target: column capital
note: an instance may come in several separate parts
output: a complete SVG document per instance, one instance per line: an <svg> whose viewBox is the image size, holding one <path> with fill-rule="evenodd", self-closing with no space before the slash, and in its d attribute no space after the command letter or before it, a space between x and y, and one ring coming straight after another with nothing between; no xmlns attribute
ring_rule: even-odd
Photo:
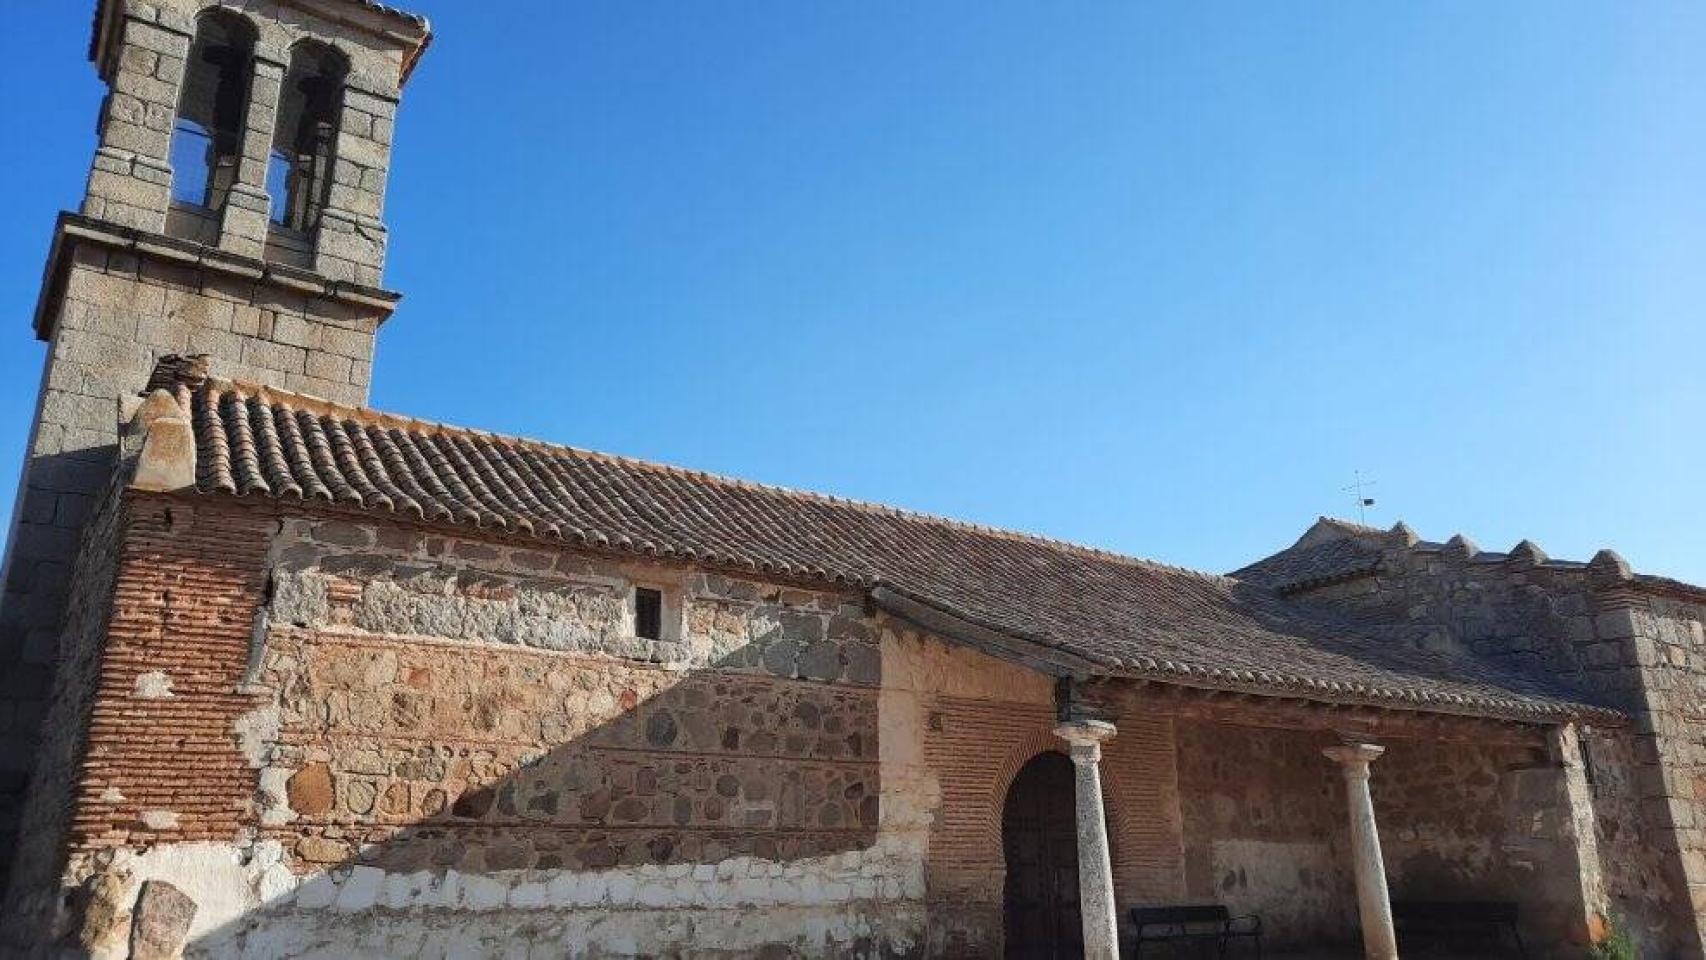
<svg viewBox="0 0 1706 960"><path fill-rule="evenodd" d="M1110 722L1098 720L1076 720L1059 723L1054 730L1056 736L1066 741L1070 746L1070 755L1075 763L1094 763L1100 760L1102 742L1116 736L1116 726Z"/></svg>
<svg viewBox="0 0 1706 960"><path fill-rule="evenodd" d="M1350 742L1323 749L1323 754L1341 765L1347 777L1367 777L1369 764L1383 755L1386 747L1368 743Z"/></svg>

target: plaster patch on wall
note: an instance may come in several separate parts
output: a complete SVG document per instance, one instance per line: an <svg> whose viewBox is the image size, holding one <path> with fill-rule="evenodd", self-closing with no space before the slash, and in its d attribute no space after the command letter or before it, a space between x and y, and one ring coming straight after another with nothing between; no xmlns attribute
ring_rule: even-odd
<svg viewBox="0 0 1706 960"><path fill-rule="evenodd" d="M140 820L143 826L151 830L161 831L177 829L179 822L179 817L176 812L168 810L145 810L140 815Z"/></svg>
<svg viewBox="0 0 1706 960"><path fill-rule="evenodd" d="M157 670L139 674L135 681L133 691L138 698L147 699L164 699L173 697L171 676L162 671Z"/></svg>
<svg viewBox="0 0 1706 960"><path fill-rule="evenodd" d="M675 909L467 914L443 909L410 912L372 911L340 915L332 925L309 913L278 919L262 933L236 933L193 944L184 956L272 960L289 957L443 957L588 958L633 958L677 955L682 944L693 944L692 957L734 960L762 956L841 958L922 957L926 915L922 905L847 905L812 908L787 907L761 911Z"/></svg>
<svg viewBox="0 0 1706 960"><path fill-rule="evenodd" d="M264 842L252 846L209 842L162 844L139 851L121 848L83 861L83 870L105 885L118 885L111 898L123 910L112 918L112 929L98 932L89 960L124 960L128 955L130 913L142 885L149 880L166 882L184 892L197 906L189 932L190 943L232 929L241 919L294 887L294 879L283 865L283 849L278 843Z"/></svg>
<svg viewBox="0 0 1706 960"><path fill-rule="evenodd" d="M1236 915L1260 915L1266 927L1286 931L1286 940L1332 939L1355 927L1354 898L1346 901L1344 859L1327 843L1270 841L1233 839L1213 841L1210 846L1210 862L1216 897Z"/></svg>
<svg viewBox="0 0 1706 960"><path fill-rule="evenodd" d="M131 905L144 881L160 880L182 889L198 906L186 956L284 957L335 948L347 955L415 941L451 927L489 931L473 939L470 955L486 955L524 926L563 955L632 956L654 954L668 944L694 943L737 953L780 942L829 956L880 940L885 955L904 955L921 944L923 876L911 841L879 840L871 849L784 863L741 857L715 864L646 865L605 871L519 870L470 875L457 872L398 874L359 864L297 878L285 865L282 845L268 840L254 845L206 843L165 844L144 851L118 850L98 872L123 884L116 902ZM116 945L94 951L92 960L122 960L126 937L121 929L101 939ZM691 916L690 929L671 940L659 922L670 917Z"/></svg>
<svg viewBox="0 0 1706 960"><path fill-rule="evenodd" d="M242 715L235 724L233 731L237 738L242 752L251 767L260 768L265 765L268 752L272 744L276 743L280 732L281 712L277 705L269 703Z"/></svg>

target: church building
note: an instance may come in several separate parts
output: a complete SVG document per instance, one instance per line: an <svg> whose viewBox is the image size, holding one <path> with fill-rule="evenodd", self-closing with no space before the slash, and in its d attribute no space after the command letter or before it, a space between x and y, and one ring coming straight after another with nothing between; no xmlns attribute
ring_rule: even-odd
<svg viewBox="0 0 1706 960"><path fill-rule="evenodd" d="M85 197L56 224L33 330L48 351L0 596L0 839L7 884L0 940L7 955L47 957L522 957L1111 958L1136 952L1134 909L1199 904L1259 919L1264 950L1392 960L1407 943L1406 904L1501 904L1515 919L1477 954L1573 959L1615 933L1655 958L1706 959L1706 588L1635 572L1609 549L1584 562L1553 560L1528 540L1503 553L1322 518L1291 547L1222 576L1020 533L380 412L366 406L376 340L401 298L384 286L386 182L401 94L432 39L425 19L369 0L97 0L90 57L108 87Z"/></svg>

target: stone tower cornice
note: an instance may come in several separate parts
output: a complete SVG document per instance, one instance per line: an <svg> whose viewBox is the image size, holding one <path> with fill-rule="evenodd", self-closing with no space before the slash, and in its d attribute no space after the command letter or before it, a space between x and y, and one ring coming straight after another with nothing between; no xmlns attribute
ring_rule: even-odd
<svg viewBox="0 0 1706 960"><path fill-rule="evenodd" d="M307 296L374 311L380 322L389 317L403 297L397 292L347 281L334 281L308 270L233 254L213 247L119 226L67 211L59 216L42 288L32 322L37 339L50 342L61 310L69 250L78 242L93 244L115 252L126 252L172 262L213 274L263 282Z"/></svg>
<svg viewBox="0 0 1706 960"><path fill-rule="evenodd" d="M397 87L404 85L432 41L431 26L426 17L371 0L275 0L277 5L299 9L323 21L367 33L403 48L404 53ZM96 0L88 57L104 79L110 79L111 65L117 56L120 45L114 41L126 4L135 0ZM209 0L208 6L218 6L218 0Z"/></svg>

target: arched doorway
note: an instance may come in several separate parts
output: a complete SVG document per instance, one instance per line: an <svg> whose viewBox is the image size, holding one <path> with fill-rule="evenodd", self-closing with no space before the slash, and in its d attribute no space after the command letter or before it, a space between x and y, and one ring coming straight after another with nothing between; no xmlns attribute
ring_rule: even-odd
<svg viewBox="0 0 1706 960"><path fill-rule="evenodd" d="M1061 752L1041 752L1023 767L1010 786L1003 810L1003 841L1006 869L1004 897L1005 956L1011 960L1074 960L1083 956L1081 919L1078 898L1078 872L1075 824L1075 786L1072 762Z"/></svg>

